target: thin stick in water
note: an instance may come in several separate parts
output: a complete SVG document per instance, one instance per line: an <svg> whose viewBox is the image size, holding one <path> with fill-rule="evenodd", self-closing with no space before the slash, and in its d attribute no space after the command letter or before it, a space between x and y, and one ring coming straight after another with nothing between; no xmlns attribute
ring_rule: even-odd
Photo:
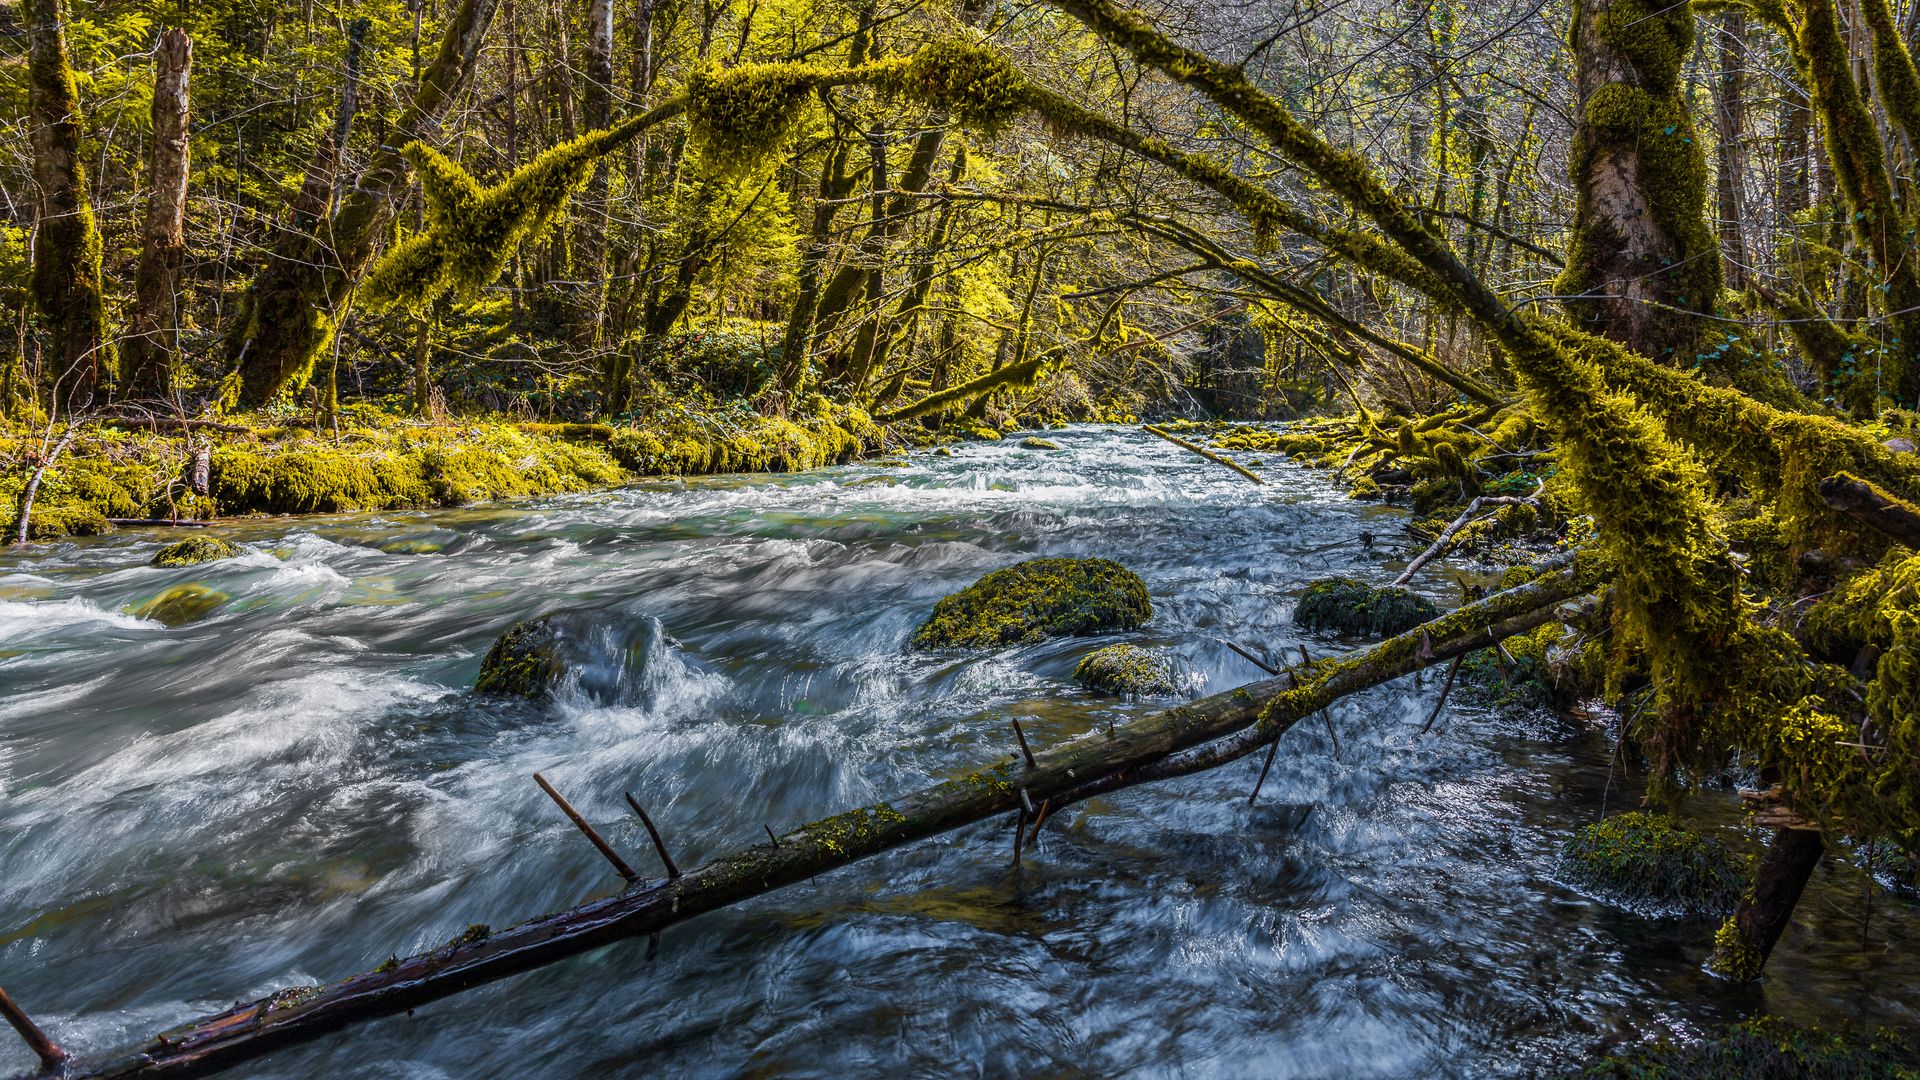
<svg viewBox="0 0 1920 1080"><path fill-rule="evenodd" d="M534 773L533 778L538 786L547 794L599 852L610 862L617 873L628 882L637 881L639 876L598 833L540 773Z"/></svg>
<svg viewBox="0 0 1920 1080"><path fill-rule="evenodd" d="M17 1005L4 990L0 988L0 1012L39 1058L44 1069L51 1070L67 1059L68 1055L64 1049L50 1039Z"/></svg>
<svg viewBox="0 0 1920 1080"><path fill-rule="evenodd" d="M681 876L681 872L670 857L659 832L649 817L631 793L626 792L625 799L638 816L649 835L659 857L666 868L669 880L676 879ZM775 846L779 847L776 839Z"/></svg>

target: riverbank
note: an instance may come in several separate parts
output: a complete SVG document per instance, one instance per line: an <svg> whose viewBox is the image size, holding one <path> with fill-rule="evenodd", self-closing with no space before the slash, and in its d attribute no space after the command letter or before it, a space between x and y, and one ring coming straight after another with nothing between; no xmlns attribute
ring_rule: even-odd
<svg viewBox="0 0 1920 1080"><path fill-rule="evenodd" d="M611 487L651 477L739 472L791 472L839 464L886 449L895 437L858 409L819 400L787 417L766 417L744 409L663 411L630 424L514 423L498 419L422 421L365 409L344 409L337 429L289 423L115 419L80 422L67 440L67 427L0 426L0 507L5 507L9 540L17 533L24 496L35 474L42 473L26 524L31 540L104 533L120 521L194 521L262 515L430 508Z"/></svg>

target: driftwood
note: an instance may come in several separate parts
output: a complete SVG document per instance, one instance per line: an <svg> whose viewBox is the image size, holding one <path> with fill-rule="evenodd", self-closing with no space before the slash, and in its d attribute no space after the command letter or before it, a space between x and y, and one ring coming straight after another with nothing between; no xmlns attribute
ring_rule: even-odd
<svg viewBox="0 0 1920 1080"><path fill-rule="evenodd" d="M1017 751L999 763L889 801L849 811L721 857L690 871L498 931L479 927L436 949L324 986L290 989L172 1029L140 1044L29 1074L43 1077L202 1076L281 1048L312 1040L359 1021L400 1013L443 997L625 939L653 936L666 927L897 847L1008 813L1037 804L1048 815L1082 799L1148 782L1210 769L1265 747L1293 725L1341 697L1483 647L1554 618L1557 605L1594 587L1600 575L1584 559L1455 611L1425 626L1345 657L1306 665L1296 671L1088 734L1059 746L1033 750L1031 765Z"/></svg>
<svg viewBox="0 0 1920 1080"><path fill-rule="evenodd" d="M1544 486L1543 482L1532 496L1524 497L1501 496L1476 496L1467 506L1442 532L1425 551L1411 561L1402 573L1391 583L1393 587L1405 586L1422 567L1444 553L1455 537L1473 518L1483 506L1534 505L1540 491Z"/></svg>
<svg viewBox="0 0 1920 1080"><path fill-rule="evenodd" d="M1186 440L1180 438L1157 426L1149 424L1142 426L1144 430L1172 444L1216 463L1226 466L1258 485L1264 485L1265 481L1255 473L1226 457Z"/></svg>
<svg viewBox="0 0 1920 1080"><path fill-rule="evenodd" d="M1842 473L1822 480L1818 486L1818 493L1829 507L1847 515L1905 546L1920 549L1920 509L1867 481L1846 473Z"/></svg>

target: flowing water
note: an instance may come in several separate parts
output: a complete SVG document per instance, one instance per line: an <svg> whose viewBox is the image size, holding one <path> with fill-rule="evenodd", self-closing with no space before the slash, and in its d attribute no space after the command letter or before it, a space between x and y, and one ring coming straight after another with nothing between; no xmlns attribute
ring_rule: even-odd
<svg viewBox="0 0 1920 1080"><path fill-rule="evenodd" d="M1090 698L1069 679L1075 660L1104 640L1069 639L979 657L906 653L905 640L936 599L993 568L1034 555L1108 556L1145 577L1157 612L1141 639L1176 651L1195 692L1221 691L1260 676L1223 638L1282 657L1337 648L1291 627L1292 600L1313 576L1342 571L1386 581L1410 553L1398 511L1344 500L1328 476L1269 461L1264 489L1135 431L1084 427L1057 434L1058 453L979 443L900 466L859 465L787 477L729 477L466 510L264 521L217 530L252 549L245 558L173 571L146 566L169 532L138 531L0 556L0 984L72 1049L98 1051L278 987L326 981L441 943L477 922L500 926L614 891L620 882L529 779L539 769L645 873L658 868L620 793L642 798L683 866L1011 752L1010 714L1043 744L1155 707ZM1339 750L1318 721L1290 732L1257 806L1246 806L1258 760L1089 803L1057 818L1018 869L1006 820L970 827L669 930L651 962L643 942L619 945L241 1066L238 1075L283 1077L684 1076L1529 1075L1578 1065L1599 1049L1758 1013L1914 1027L1920 1006L1920 912L1882 896L1865 923L1861 875L1834 859L1820 873L1763 986L1732 988L1700 973L1711 926L1648 920L1587 899L1555 881L1553 851L1569 829L1628 803L1594 724L1453 702L1421 738L1440 680L1402 679L1331 709ZM561 608L588 610L611 635L606 676L546 707L477 699L467 690L492 639L514 620ZM127 613L169 587L191 581L229 597L202 620L171 627ZM0 1037L0 1075L31 1064L23 1046ZM1458 594L1444 563L1422 575L1438 600ZM1700 807L1731 822L1730 795L1706 794Z"/></svg>

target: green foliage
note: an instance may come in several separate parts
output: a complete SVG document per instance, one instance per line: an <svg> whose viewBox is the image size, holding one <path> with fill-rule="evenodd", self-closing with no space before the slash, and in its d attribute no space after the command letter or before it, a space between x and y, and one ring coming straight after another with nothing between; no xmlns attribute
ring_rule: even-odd
<svg viewBox="0 0 1920 1080"><path fill-rule="evenodd" d="M917 629L909 644L916 649L970 648L987 649L1037 642L1050 637L1091 634L1135 629L1152 619L1152 606L1144 581L1123 567L1106 559L1040 558L993 571L968 588L939 600L929 618Z"/></svg>
<svg viewBox="0 0 1920 1080"><path fill-rule="evenodd" d="M1766 1016L1728 1026L1707 1039L1660 1043L1611 1055L1576 1075L1589 1080L1689 1080L1707 1077L1735 1077L1750 1080L1915 1080L1920 1077L1920 1052L1908 1038L1890 1030L1832 1031L1800 1026Z"/></svg>
<svg viewBox="0 0 1920 1080"><path fill-rule="evenodd" d="M245 553L245 549L228 541L215 537L196 536L167 545L156 553L150 564L157 567L175 568L217 561L236 557Z"/></svg>
<svg viewBox="0 0 1920 1080"><path fill-rule="evenodd" d="M1744 860L1722 843L1683 826L1667 815L1635 811L1611 816L1581 828L1561 847L1559 871L1571 884L1630 907L1695 916L1717 916L1731 910L1749 883Z"/></svg>
<svg viewBox="0 0 1920 1080"><path fill-rule="evenodd" d="M1168 696L1179 692L1172 664L1160 653L1137 645L1117 644L1098 649L1086 655L1075 667L1073 677L1090 690L1127 697Z"/></svg>
<svg viewBox="0 0 1920 1080"><path fill-rule="evenodd" d="M1352 577L1328 577L1311 583L1301 597L1293 615L1296 624L1311 629L1331 631L1344 636L1385 637L1397 635L1438 617L1439 609L1429 600L1403 588L1373 586Z"/></svg>

